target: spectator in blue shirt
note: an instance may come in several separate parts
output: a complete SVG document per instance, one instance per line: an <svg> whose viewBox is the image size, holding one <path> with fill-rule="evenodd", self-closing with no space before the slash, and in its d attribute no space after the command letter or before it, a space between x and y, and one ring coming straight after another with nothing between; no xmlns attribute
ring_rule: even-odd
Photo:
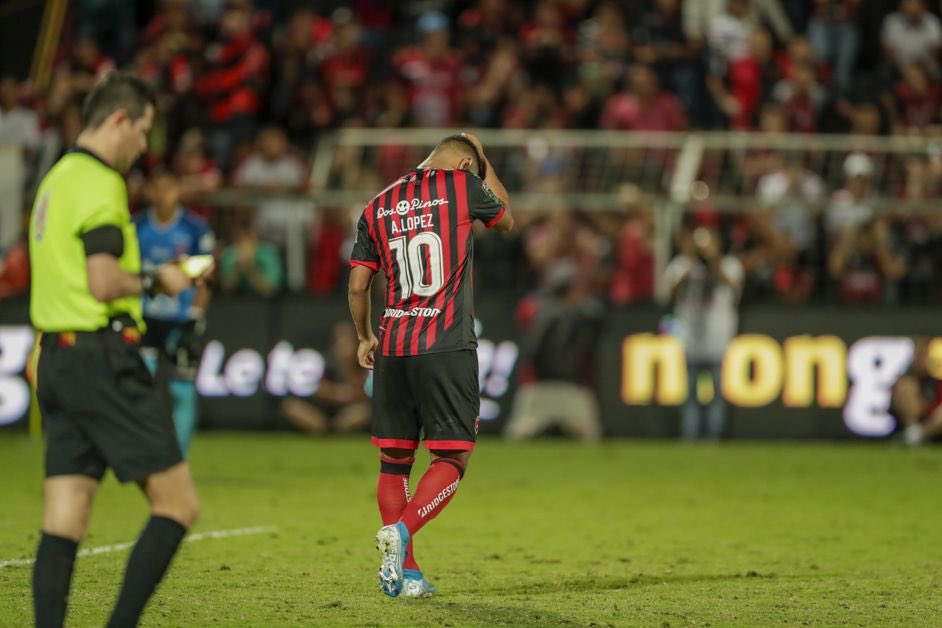
<svg viewBox="0 0 942 628"><path fill-rule="evenodd" d="M170 366L170 391L174 404L173 417L182 453L186 457L197 420L197 400L195 377L202 349L201 337L205 326L205 312L210 299L209 287L203 284L172 297L164 294L145 296L143 305L147 332L143 343L145 360L156 375L160 363ZM170 170L156 172L150 179L147 191L152 206L135 217L143 269L154 268L163 263L193 255L212 254L215 247L214 235L203 220L180 204L180 183Z"/></svg>

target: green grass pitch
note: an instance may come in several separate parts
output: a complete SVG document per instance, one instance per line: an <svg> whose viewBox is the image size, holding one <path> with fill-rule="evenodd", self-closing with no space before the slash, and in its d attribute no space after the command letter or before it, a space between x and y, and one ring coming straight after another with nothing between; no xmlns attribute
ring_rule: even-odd
<svg viewBox="0 0 942 628"><path fill-rule="evenodd" d="M278 529L264 534L186 543L145 614L143 626L675 626L778 625L925 626L942 624L942 552L940 542L942 461L935 449L909 451L883 444L735 443L695 446L669 442L611 441L594 447L553 440L518 445L483 439L454 502L417 537L416 555L441 594L428 600L388 599L379 592L376 576L379 559L371 539L379 526L374 496L377 455L365 438L311 439L296 434L198 434L191 457L204 511L194 533L269 525ZM31 557L37 540L41 503L41 446L21 435L1 435L0 562ZM118 551L78 559L68 619L69 626L102 626L115 597L127 551ZM119 487L110 476L101 488L85 548L132 541L147 516L145 504L135 488ZM32 622L28 566L0 567L0 626L24 626Z"/></svg>

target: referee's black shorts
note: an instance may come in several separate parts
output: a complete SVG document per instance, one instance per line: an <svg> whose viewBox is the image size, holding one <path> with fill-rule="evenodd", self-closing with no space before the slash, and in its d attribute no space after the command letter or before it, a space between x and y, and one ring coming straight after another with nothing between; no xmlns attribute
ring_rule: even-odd
<svg viewBox="0 0 942 628"><path fill-rule="evenodd" d="M416 449L424 432L425 444L428 449L471 451L474 447L477 433L480 404L477 354L475 350L470 349L411 356L376 356L373 378L373 414L372 443L383 448Z"/></svg>
<svg viewBox="0 0 942 628"><path fill-rule="evenodd" d="M45 477L77 474L101 479L109 466L121 482L138 481L180 463L182 459L173 424L171 400L163 387L157 385L139 354L140 336L136 329L126 328L119 332L108 329L91 332L44 333L37 372L37 395L43 419L46 442Z"/></svg>

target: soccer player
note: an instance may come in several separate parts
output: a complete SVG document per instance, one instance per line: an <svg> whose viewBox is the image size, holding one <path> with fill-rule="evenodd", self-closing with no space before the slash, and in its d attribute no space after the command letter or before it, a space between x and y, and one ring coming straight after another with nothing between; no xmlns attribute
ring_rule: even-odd
<svg viewBox="0 0 942 628"><path fill-rule="evenodd" d="M488 161L479 140L471 134L459 134L443 138L423 163L389 185L367 205L358 224L351 260L349 303L359 340L358 357L361 366L373 369L373 443L381 449L377 500L383 524L375 539L383 557L379 573L381 589L389 596L424 597L435 593L415 560L412 538L450 502L466 469L476 439L480 401L472 296L473 220L499 231L509 231L513 225L507 192ZM378 339L371 329L370 285L380 267L387 278L386 300ZM432 462L409 498L409 478L422 432Z"/></svg>
<svg viewBox="0 0 942 628"><path fill-rule="evenodd" d="M188 465L181 457L166 396L159 392L138 351L143 326L141 294L159 290L173 295L191 287L192 282L176 264L165 264L150 273L141 274L138 240L127 206L127 191L122 174L146 148L146 138L155 116L155 94L135 75L115 72L105 77L88 95L83 106L81 131L75 147L65 154L41 181L30 221L31 291L31 320L42 334L37 372L37 394L46 432L43 526L33 572L33 591L36 626L63 626L77 546L85 535L94 497L106 469L110 467L121 482L136 482L149 502L151 514L129 557L123 584L107 626L136 626L145 606L166 571L186 531L197 519L199 503Z"/></svg>
<svg viewBox="0 0 942 628"><path fill-rule="evenodd" d="M143 308L147 330L144 336L142 354L151 372L156 374L162 356L169 361L172 371L169 388L173 403L173 419L182 455L186 458L197 420L197 397L195 377L202 348L202 333L205 327L205 313L210 297L209 287L203 284L174 295L160 294L144 297ZM139 213L134 219L140 246L143 270L150 271L184 256L212 254L215 246L214 236L207 225L199 216L180 205L180 186L177 178L170 170L159 170L149 180L148 193L152 206L148 211Z"/></svg>

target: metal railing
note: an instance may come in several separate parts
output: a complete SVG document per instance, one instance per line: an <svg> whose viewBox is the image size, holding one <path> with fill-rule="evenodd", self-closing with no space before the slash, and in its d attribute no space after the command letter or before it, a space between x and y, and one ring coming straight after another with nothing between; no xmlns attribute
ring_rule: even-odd
<svg viewBox="0 0 942 628"><path fill-rule="evenodd" d="M942 140L917 136L898 137L733 133L633 133L612 131L510 130L475 130L510 194L516 211L543 212L564 208L588 212L618 212L627 210L622 192L626 183L639 187L655 217L654 247L658 277L672 251L672 238L683 216L693 206L707 203L718 212L769 211L776 208L756 196L756 184L762 173L762 160L778 159L783 163L796 163L820 178L828 193L844 183L843 161L850 152L864 152L872 162L877 195L869 201L874 210L899 209L911 212L934 212L940 208L936 201L900 199L898 192L906 181L908 164L913 158L929 165L938 177L942 172ZM433 146L443 137L458 129L342 129L323 138L312 153L309 191L301 194L275 196L232 187L211 193L201 202L216 207L251 207L268 201L290 199L302 201L285 225L284 241L289 289L304 289L307 230L313 214L325 208L344 209L354 217L382 187L423 160ZM827 193L819 200L806 202L809 211L819 212L828 205Z"/></svg>
<svg viewBox="0 0 942 628"><path fill-rule="evenodd" d="M776 208L755 195L762 159L777 158L783 163L797 163L823 181L826 193L819 201L807 203L810 212L824 211L829 201L829 193L839 188L845 180L844 159L853 151L867 155L872 163L876 195L868 203L877 211L894 209L912 212L934 212L940 207L932 201L899 199L898 191L905 184L907 160L915 158L927 162L942 172L942 140L920 136L855 136L740 133L634 133L611 131L476 130L492 163L510 192L515 209L538 212L564 207L585 211L622 211L626 208L619 192L625 183L639 186L655 216L655 268L659 277L671 254L673 237L684 213L694 204L708 203L715 212L770 211ZM316 205L347 207L358 210L392 179L421 161L441 138L459 129L344 129L325 138L312 154L311 195ZM303 284L303 272L289 269L292 288Z"/></svg>

